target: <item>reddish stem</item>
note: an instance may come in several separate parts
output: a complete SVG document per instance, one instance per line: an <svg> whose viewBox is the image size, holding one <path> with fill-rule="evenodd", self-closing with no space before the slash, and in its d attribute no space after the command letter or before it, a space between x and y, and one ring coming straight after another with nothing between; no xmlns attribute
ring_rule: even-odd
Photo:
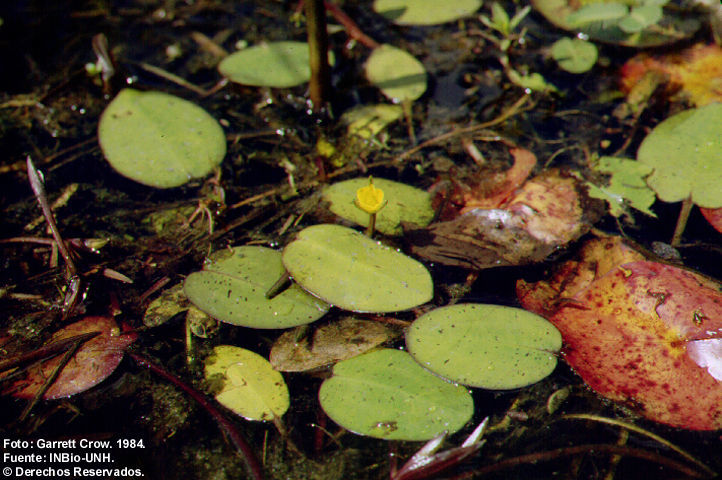
<svg viewBox="0 0 722 480"><path fill-rule="evenodd" d="M261 466L249 444L245 440L235 426L215 407L210 399L184 382L164 368L154 363L146 357L136 353L128 352L131 357L141 366L148 368L153 372L169 381L182 390L198 403L210 414L221 429L230 439L241 455L251 476L255 480L263 480L264 477Z"/></svg>
<svg viewBox="0 0 722 480"><path fill-rule="evenodd" d="M515 467L524 464L535 464L539 462L555 460L574 455L597 453L604 453L637 458L649 461L668 468L674 469L689 478L709 478L709 476L702 473L681 463L647 450L616 445L604 444L586 444L529 454L503 460L496 463L454 476L450 480L460 480L481 477L485 475Z"/></svg>
<svg viewBox="0 0 722 480"><path fill-rule="evenodd" d="M365 34L363 32L358 26L346 13L333 3L329 1L323 1L326 8L331 14L344 28L349 36L360 43L372 49L378 48L381 45Z"/></svg>

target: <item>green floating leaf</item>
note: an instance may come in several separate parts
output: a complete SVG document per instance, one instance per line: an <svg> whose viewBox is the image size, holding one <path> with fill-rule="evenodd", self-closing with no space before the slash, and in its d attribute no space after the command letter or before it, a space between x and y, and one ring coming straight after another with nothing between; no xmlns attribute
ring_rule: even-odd
<svg viewBox="0 0 722 480"><path fill-rule="evenodd" d="M561 68L571 73L582 73L591 69L597 61L598 53L596 46L592 43L576 38L562 38L554 43L551 48L552 57L556 60Z"/></svg>
<svg viewBox="0 0 722 480"><path fill-rule="evenodd" d="M722 162L719 157L722 150L722 103L714 103L702 107L681 112L663 121L644 139L637 153L637 160L655 169L647 179L647 183L657 194L660 200L667 202L679 202L691 196L694 203L702 207L711 208L722 208L722 189L719 184L722 177Z"/></svg>
<svg viewBox="0 0 722 480"><path fill-rule="evenodd" d="M395 102L413 101L421 97L426 90L427 86L426 70L421 62L407 52L388 44L384 44L374 50L367 61L365 67L366 76L369 81L381 90L386 97Z"/></svg>
<svg viewBox="0 0 722 480"><path fill-rule="evenodd" d="M583 33L593 40L636 47L644 47L668 44L690 36L701 26L703 14L692 12L688 9L669 10L664 12L662 17L657 20L657 13L668 0L650 0L638 2L600 0L592 2L581 2L577 0L531 0L532 5L551 23L561 28ZM643 9L641 11L631 12L629 6ZM637 30L642 24L646 25L642 30ZM633 31L625 31L622 26Z"/></svg>
<svg viewBox="0 0 722 480"><path fill-rule="evenodd" d="M424 191L401 183L379 178L373 178L374 186L383 191L386 202L385 206L377 213L375 229L387 235L402 235L401 222L409 222L423 227L429 224L434 215L430 195ZM323 198L330 203L330 210L335 214L343 218L365 227L368 225L370 216L355 205L354 201L358 189L369 184L368 178L364 177L339 182L326 187L323 191Z"/></svg>
<svg viewBox="0 0 722 480"><path fill-rule="evenodd" d="M624 3L608 2L599 2L588 4L583 6L566 17L566 22L571 28L580 27L591 23L600 22L607 22L615 20L619 20L628 14L629 8Z"/></svg>
<svg viewBox="0 0 722 480"><path fill-rule="evenodd" d="M523 88L535 91L547 93L552 92L557 92L558 90L554 85L546 81L546 79L540 74L536 72L530 74L520 75L517 71L512 69L507 74L510 80L515 84Z"/></svg>
<svg viewBox="0 0 722 480"><path fill-rule="evenodd" d="M554 369L557 363L557 353L561 347L561 335L553 325L540 316L521 309L494 305L472 304L458 304L436 309L418 318L406 332L406 344L409 352L419 363L433 372L452 381L471 386L500 390L517 388L532 384L548 376Z"/></svg>
<svg viewBox="0 0 722 480"><path fill-rule="evenodd" d="M663 12L661 7L653 5L645 5L643 6L633 7L627 16L620 20L618 24L619 28L628 33L635 33L643 30L650 26L657 24L663 18Z"/></svg>
<svg viewBox="0 0 722 480"><path fill-rule="evenodd" d="M420 366L405 352L393 349L381 349L340 362L333 367L333 376L322 383L319 395L320 403L327 415L341 426L355 433L388 440L422 441L433 438L443 432L454 433L463 427L473 414L473 399L465 388L447 382L437 377Z"/></svg>
<svg viewBox="0 0 722 480"><path fill-rule="evenodd" d="M271 299L266 298L266 293L285 272L281 260L280 252L267 248L255 246L243 246L214 253L207 262L202 271L189 274L184 283L184 289L188 299L200 309L215 318L226 323L254 328L285 328L310 323L324 315L330 306L311 296L298 286L294 284Z"/></svg>
<svg viewBox="0 0 722 480"><path fill-rule="evenodd" d="M598 198L607 201L610 212L613 216L618 217L625 213L625 201L630 206L648 215L655 217L657 216L649 209L656 199L656 195L648 186L645 179L652 171L651 167L637 161L623 158L611 157L601 157L594 169L604 174L611 175L608 186L600 187L587 182L591 198Z"/></svg>
<svg viewBox="0 0 722 480"><path fill-rule="evenodd" d="M223 345L214 347L213 352L205 361L205 378L212 382L217 382L214 386L217 390L215 397L217 401L234 412L250 420L271 420L282 416L287 410L290 403L288 389L281 374L273 369L268 361L254 352L233 346Z"/></svg>
<svg viewBox="0 0 722 480"><path fill-rule="evenodd" d="M283 264L296 282L314 295L329 303L346 310L361 312L387 312L405 310L429 301L433 295L433 286L430 274L422 264L351 229L336 225L324 224L309 227L301 231L293 242L287 245L283 252Z"/></svg>
<svg viewBox="0 0 722 480"><path fill-rule="evenodd" d="M292 41L281 41L261 44L238 51L224 58L218 65L218 69L221 74L234 82L246 85L280 88L288 88L303 84L310 80L309 54L308 43ZM333 54L329 51L329 61L333 64Z"/></svg>
<svg viewBox="0 0 722 480"><path fill-rule="evenodd" d="M201 108L190 102L174 96L158 92L142 92L132 89L123 89L106 108L100 119L98 130L99 142L106 159L119 173L137 182L157 188L169 188L179 186L193 179L205 176L221 163L226 153L226 140L223 130L216 120Z"/></svg>
<svg viewBox="0 0 722 480"><path fill-rule="evenodd" d="M401 106L393 105L377 104L379 105L363 105L344 112L340 119L341 123L346 124L348 135L354 135L366 140L369 140L375 137L389 124L397 120L403 116L403 110Z"/></svg>
<svg viewBox="0 0 722 480"><path fill-rule="evenodd" d="M436 25L456 20L470 15L480 8L482 0L456 0L452 2L441 2L437 0L374 0L373 10L396 24L405 25Z"/></svg>

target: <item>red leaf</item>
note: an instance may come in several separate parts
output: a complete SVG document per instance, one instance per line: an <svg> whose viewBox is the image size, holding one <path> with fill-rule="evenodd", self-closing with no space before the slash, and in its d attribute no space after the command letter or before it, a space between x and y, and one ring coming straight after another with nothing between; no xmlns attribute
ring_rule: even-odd
<svg viewBox="0 0 722 480"><path fill-rule="evenodd" d="M561 332L564 340L564 358L589 386L602 395L613 400L625 402L652 420L678 427L700 430L722 429L722 384L720 380L720 341L722 337L722 295L719 284L687 270L655 262L641 261L620 264L580 283L580 271L597 271L598 262L583 260L567 265L551 282L532 284L519 283L518 290L521 302L527 308L546 316ZM556 304L556 308L549 308L549 300Z"/></svg>
<svg viewBox="0 0 722 480"><path fill-rule="evenodd" d="M101 334L83 344L63 369L56 380L42 397L47 400L68 397L91 388L110 376L122 360L125 348L138 337L135 333L121 335L115 321L109 317L87 317L67 326L54 334L50 341L58 340L100 330ZM28 375L8 386L7 391L13 391L13 395L23 398L33 398L61 361L61 354L29 370Z"/></svg>
<svg viewBox="0 0 722 480"><path fill-rule="evenodd" d="M718 232L722 233L722 208L713 209L709 208L699 208L704 217Z"/></svg>

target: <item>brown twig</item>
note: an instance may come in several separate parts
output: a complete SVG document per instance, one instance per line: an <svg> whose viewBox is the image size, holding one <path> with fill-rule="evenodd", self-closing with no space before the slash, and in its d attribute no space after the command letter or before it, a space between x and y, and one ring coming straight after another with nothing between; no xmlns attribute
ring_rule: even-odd
<svg viewBox="0 0 722 480"><path fill-rule="evenodd" d="M237 428L215 407L210 399L184 382L164 368L156 364L140 354L129 352L129 354L139 365L147 368L156 374L166 379L182 390L187 394L207 411L225 434L232 442L240 453L251 476L255 480L263 480L263 475L261 466L250 446L241 435Z"/></svg>
<svg viewBox="0 0 722 480"><path fill-rule="evenodd" d="M496 125L503 122L520 111L531 95L526 94L521 97L510 107L503 112L497 117L489 121L483 123L477 124L462 128L458 128L451 131L428 140L404 152L395 158L394 162L399 163L408 157L427 147L446 141L460 135L470 133Z"/></svg>

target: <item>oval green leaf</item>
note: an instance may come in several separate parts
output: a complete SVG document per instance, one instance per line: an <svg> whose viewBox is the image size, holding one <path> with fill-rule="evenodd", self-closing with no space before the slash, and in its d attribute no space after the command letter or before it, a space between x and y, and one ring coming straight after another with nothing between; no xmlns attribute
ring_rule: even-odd
<svg viewBox="0 0 722 480"><path fill-rule="evenodd" d="M294 284L271 299L266 298L266 293L285 272L281 260L280 252L267 248L256 246L243 246L214 253L207 262L202 271L189 274L184 283L184 291L189 300L201 310L215 318L227 323L254 328L286 328L312 322L324 315L328 311L329 305L311 296L298 286Z"/></svg>
<svg viewBox="0 0 722 480"><path fill-rule="evenodd" d="M722 177L722 162L719 157L722 150L722 103L713 103L706 106L681 112L660 123L643 141L637 153L637 160L655 169L647 179L647 183L657 194L660 200L667 202L679 202L691 196L694 203L702 207L711 208L722 208L722 189L719 184Z"/></svg>
<svg viewBox="0 0 722 480"><path fill-rule="evenodd" d="M413 223L422 227L428 225L432 220L434 213L431 203L431 197L427 192L401 183L379 178L373 178L374 186L382 190L387 203L376 215L375 229L387 235L402 235L401 222ZM323 198L330 203L330 210L335 214L358 225L367 227L370 216L355 205L354 201L358 189L368 185L370 180L366 177L339 182L326 187L323 191Z"/></svg>
<svg viewBox="0 0 722 480"><path fill-rule="evenodd" d="M290 403L288 389L281 374L273 369L268 361L254 352L233 346L225 345L215 346L212 353L205 361L205 377L212 383L217 401L234 412L250 420L271 420L282 416L287 410Z"/></svg>
<svg viewBox="0 0 722 480"><path fill-rule="evenodd" d="M374 138L387 127L391 123L399 119L403 116L403 108L398 105L378 104L376 105L363 105L355 107L347 111L341 116L340 123L347 125L347 134L350 136L357 136L365 140L370 140Z"/></svg>
<svg viewBox="0 0 722 480"><path fill-rule="evenodd" d="M308 291L329 303L346 310L361 312L387 312L405 310L429 301L433 295L433 286L430 274L422 264L352 229L336 225L324 224L308 227L299 233L294 241L287 245L283 252L283 264L295 281Z"/></svg>
<svg viewBox="0 0 722 480"><path fill-rule="evenodd" d="M575 0L532 0L532 5L550 22L560 28L586 34L593 40L636 47L647 47L672 43L692 35L701 25L702 15L688 11L665 11L663 17L659 18L648 7L667 3L663 1L657 2L644 1L645 9L639 12L630 13L629 2L613 1L580 2ZM628 29L642 28L634 31L625 31L622 26Z"/></svg>
<svg viewBox="0 0 722 480"><path fill-rule="evenodd" d="M234 82L251 86L261 86L279 88L288 88L303 84L309 81L310 77L309 56L309 46L306 42L286 41L281 41L261 44L238 51L224 58L218 65L218 69L221 74ZM329 61L333 64L333 55L329 51Z"/></svg>
<svg viewBox="0 0 722 480"><path fill-rule="evenodd" d="M413 101L422 96L427 87L426 71L422 63L407 52L388 44L384 44L374 50L367 61L365 67L366 76L369 81L381 90L386 97L395 102Z"/></svg>
<svg viewBox="0 0 722 480"><path fill-rule="evenodd" d="M337 363L333 369L333 376L322 383L319 395L320 403L327 415L341 426L355 433L388 440L422 441L433 438L443 432L454 433L463 427L473 414L473 400L466 388L446 382L421 367L405 352L393 349L380 349Z"/></svg>
<svg viewBox="0 0 722 480"><path fill-rule="evenodd" d="M552 57L556 60L561 68L571 73L582 73L591 69L597 61L598 53L596 46L592 43L576 38L562 38L554 43L551 48Z"/></svg>
<svg viewBox="0 0 722 480"><path fill-rule="evenodd" d="M402 25L434 25L448 22L463 18L472 14L480 8L482 0L456 0L452 2L441 2L437 0L374 0L373 10L394 23Z"/></svg>
<svg viewBox="0 0 722 480"><path fill-rule="evenodd" d="M409 353L421 364L433 372L452 381L471 386L497 390L519 388L536 382L551 374L557 363L557 353L561 347L561 335L555 327L542 317L521 309L495 305L473 304L459 304L436 309L418 318L407 330L406 343Z"/></svg>
<svg viewBox="0 0 722 480"><path fill-rule="evenodd" d="M204 177L220 164L226 154L226 139L222 128L217 121L204 110L192 103L177 97L159 92L142 92L132 89L123 89L106 108L100 119L98 129L99 143L106 158L113 168L124 176L143 184L158 188L170 188L179 186L195 178Z"/></svg>

